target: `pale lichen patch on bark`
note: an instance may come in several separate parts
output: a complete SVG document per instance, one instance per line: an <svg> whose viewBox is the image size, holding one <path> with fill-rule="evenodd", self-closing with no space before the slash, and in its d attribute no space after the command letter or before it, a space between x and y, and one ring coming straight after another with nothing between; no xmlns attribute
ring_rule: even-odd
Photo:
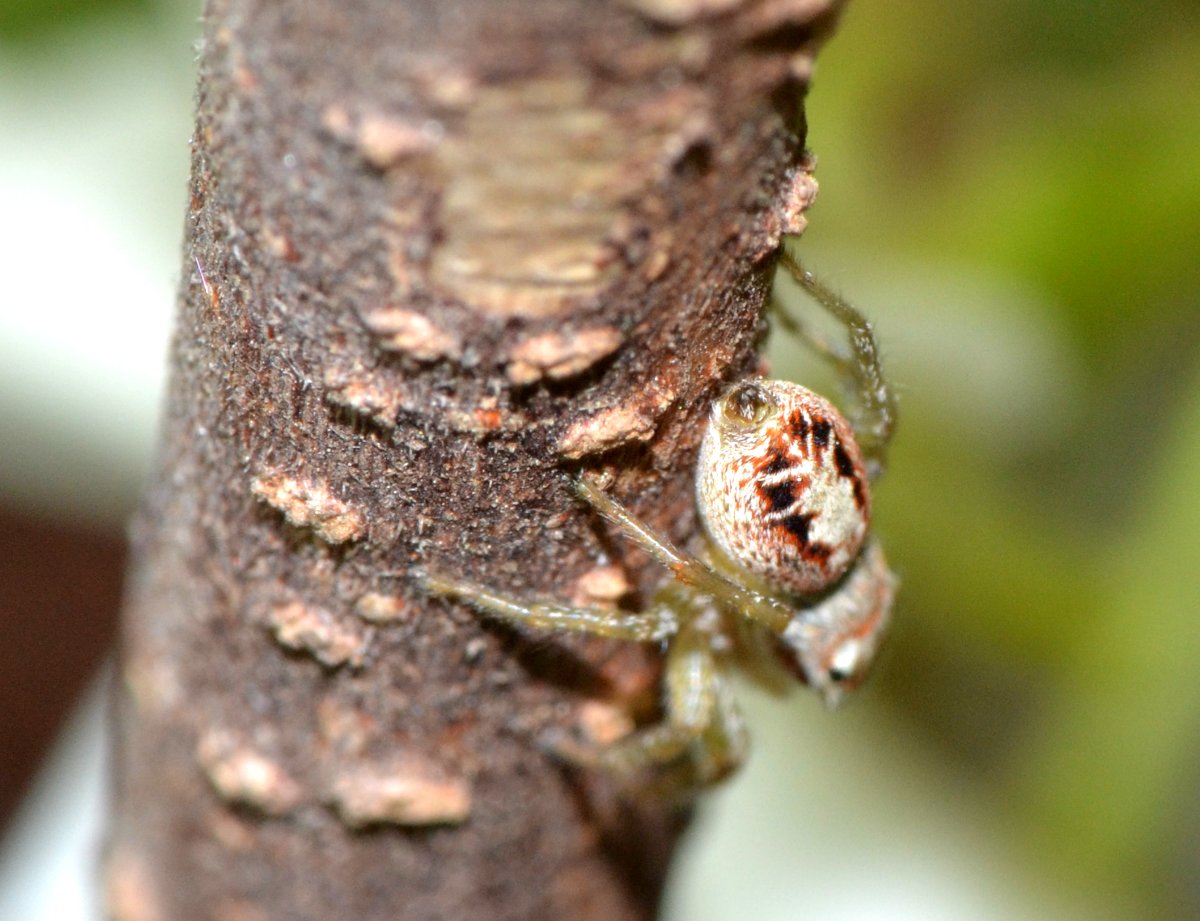
<svg viewBox="0 0 1200 921"><path fill-rule="evenodd" d="M431 361L443 358L457 358L462 352L462 343L457 335L441 327L424 314L395 306L388 306L373 310L363 316L364 323L377 338L380 347L392 351L403 352L420 361Z"/></svg>
<svg viewBox="0 0 1200 921"><path fill-rule="evenodd" d="M633 396L627 401L581 418L570 425L558 440L557 449L561 456L572 459L605 452L630 443L650 441L657 429L659 415L675 400L674 389L651 388Z"/></svg>
<svg viewBox="0 0 1200 921"><path fill-rule="evenodd" d="M451 112L458 112L468 108L477 95L479 82L476 76L468 70L442 57L418 57L413 63L409 70L414 86L422 96L436 108Z"/></svg>
<svg viewBox="0 0 1200 921"><path fill-rule="evenodd" d="M368 113L361 118L357 127L356 146L365 160L377 169L385 170L405 159L431 153L441 141L445 130L438 120L430 119L416 121L380 113Z"/></svg>
<svg viewBox="0 0 1200 921"><path fill-rule="evenodd" d="M576 579L571 597L573 604L585 606L612 606L632 589L629 581L621 567L613 564L606 564L589 569Z"/></svg>
<svg viewBox="0 0 1200 921"><path fill-rule="evenodd" d="M277 761L225 731L214 729L204 734L197 747L197 758L214 790L226 801L252 807L267 815L278 816L292 811L304 798L303 789Z"/></svg>
<svg viewBox="0 0 1200 921"><path fill-rule="evenodd" d="M748 5L744 14L733 20L740 40L746 42L764 38L773 33L780 34L792 30L811 29L821 18L836 15L836 4L832 4L827 0L761 0L757 3ZM811 76L811 67L818 45L811 41L805 43L789 60L789 69L795 75L803 60L808 60L807 74Z"/></svg>
<svg viewBox="0 0 1200 921"><path fill-rule="evenodd" d="M297 477L281 472L270 472L259 475L252 481L251 490L254 495L282 513L289 523L297 527L309 527L316 536L332 545L362 538L367 530L363 514L332 494L328 485L318 480Z"/></svg>
<svg viewBox="0 0 1200 921"><path fill-rule="evenodd" d="M544 376L557 381L578 375L615 352L623 338L620 330L610 326L599 326L568 332L547 332L521 341L513 348L506 373L510 381L519 385L531 384Z"/></svg>
<svg viewBox="0 0 1200 921"><path fill-rule="evenodd" d="M444 133L444 126L435 118L414 119L372 110L352 114L350 107L342 103L332 103L323 109L321 115L321 127L340 142L354 148L365 162L379 171L385 171L413 158L430 154L440 142Z"/></svg>
<svg viewBox="0 0 1200 921"><path fill-rule="evenodd" d="M371 623L379 624L392 623L409 618L412 613L409 603L402 597L374 592L369 592L359 597L355 604L355 613L363 619Z"/></svg>
<svg viewBox="0 0 1200 921"><path fill-rule="evenodd" d="M429 766L407 759L385 764L364 763L342 770L331 783L330 795L339 816L349 827L358 828L382 823L406 826L418 826L463 823L471 812L471 790L464 780L443 778Z"/></svg>
<svg viewBox="0 0 1200 921"><path fill-rule="evenodd" d="M350 625L343 623L330 612L322 608L299 601L292 601L272 606L269 616L270 626L278 642L288 649L307 653L329 669L346 665L361 668L369 642L369 638Z"/></svg>
<svg viewBox="0 0 1200 921"><path fill-rule="evenodd" d="M451 128L433 156L446 178L439 217L444 236L434 251L429 271L433 286L481 311L502 316L538 317L559 314L578 299L596 295L619 272L619 252L615 245L625 210L660 181L682 152L712 134L704 94L669 89L655 92L634 84L601 99L592 97L590 80L578 72L482 87L456 126Z"/></svg>
<svg viewBox="0 0 1200 921"><path fill-rule="evenodd" d="M779 212L781 219L781 233L785 235L799 235L807 228L806 213L815 201L818 191L818 183L813 173L816 161L811 158L806 158L792 171L780 205Z"/></svg>
<svg viewBox="0 0 1200 921"><path fill-rule="evenodd" d="M403 394L398 387L390 385L381 374L374 372L359 364L349 368L337 365L330 366L324 375L325 393L326 399L389 429L393 427L403 403Z"/></svg>

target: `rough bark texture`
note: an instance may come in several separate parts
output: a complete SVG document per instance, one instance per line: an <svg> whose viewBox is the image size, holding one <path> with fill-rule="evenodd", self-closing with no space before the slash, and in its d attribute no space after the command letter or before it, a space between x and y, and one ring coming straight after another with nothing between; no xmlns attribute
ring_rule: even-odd
<svg viewBox="0 0 1200 921"><path fill-rule="evenodd" d="M107 873L110 912L123 920L651 918L682 818L660 804L624 805L600 779L574 776L538 750L538 735L551 726L605 738L656 707L657 650L572 637L525 638L416 590L413 566L472 578L522 595L636 603L661 575L581 508L565 486L564 470L607 471L612 491L681 543L694 532L691 466L708 403L727 381L754 370L761 312L780 235L799 231L814 188L796 131L812 54L833 23L835 5L815 0L463 0L357 1L213 0L205 14L184 270L160 460L133 532L117 741L119 778Z"/></svg>

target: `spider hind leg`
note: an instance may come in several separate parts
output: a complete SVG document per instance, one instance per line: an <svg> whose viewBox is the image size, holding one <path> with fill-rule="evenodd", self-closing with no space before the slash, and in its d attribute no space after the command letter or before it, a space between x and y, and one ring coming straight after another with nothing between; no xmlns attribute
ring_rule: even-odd
<svg viewBox="0 0 1200 921"><path fill-rule="evenodd" d="M640 730L608 746L587 745L556 738L551 748L557 756L572 764L601 770L631 784L635 790L662 795L688 794L721 780L741 764L746 748L745 731L722 667L711 647L711 638L702 629L684 629L670 648L665 665L666 716L663 722Z"/></svg>

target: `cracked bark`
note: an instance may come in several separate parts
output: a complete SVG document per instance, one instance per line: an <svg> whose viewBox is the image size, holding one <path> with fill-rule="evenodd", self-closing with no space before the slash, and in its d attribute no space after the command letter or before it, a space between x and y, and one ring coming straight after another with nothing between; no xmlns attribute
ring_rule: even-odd
<svg viewBox="0 0 1200 921"><path fill-rule="evenodd" d="M656 650L577 637L526 638L417 592L409 577L416 564L529 595L635 603L660 575L571 499L563 470L607 471L611 490L681 543L694 532L690 470L708 403L727 381L755 370L762 308L780 234L799 232L815 187L796 126L813 54L835 21L835 4L805 0L510 0L367 0L357 3L212 0L205 14L184 263L158 469L134 526L118 709L118 778L107 870L109 913L120 919L646 918L654 916L667 864L685 819L662 804L621 802L601 778L572 776L538 751L538 735L551 726L601 736L654 713Z"/></svg>

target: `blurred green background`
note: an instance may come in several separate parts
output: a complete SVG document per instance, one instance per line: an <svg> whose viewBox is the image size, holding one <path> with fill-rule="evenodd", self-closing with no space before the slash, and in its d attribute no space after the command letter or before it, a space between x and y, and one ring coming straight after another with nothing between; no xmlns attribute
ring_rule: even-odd
<svg viewBox="0 0 1200 921"><path fill-rule="evenodd" d="M1006 887L1044 893L1047 900L1005 906L1004 895L982 900L996 917L1200 918L1200 268L1200 8L1190 2L962 2L851 0L839 32L822 53L808 106L809 140L819 159L820 196L798 250L807 265L876 320L890 375L902 394L902 417L889 472L876 491L877 526L903 582L893 636L871 688L852 708L865 736L852 756L885 765L905 751L910 774L884 790L876 774L848 787L847 820L891 827L893 848L916 849L964 807L980 839L1004 849ZM779 375L831 385L823 369L780 334L772 344ZM924 831L885 816L914 790L932 822ZM789 734L792 710L767 708L772 733ZM981 903L956 917L981 917Z"/></svg>
<svg viewBox="0 0 1200 921"><path fill-rule="evenodd" d="M746 772L710 800L669 895L672 919L1200 918L1200 633L1194 624L1200 586L1200 9L1187 2L854 0L820 61L807 112L822 192L799 250L807 265L873 317L903 409L890 469L876 492L877 526L903 583L894 632L872 684L841 712L826 715L808 694L780 703L746 694L757 746ZM29 435L0 454L6 501L119 532L152 443L156 380L178 265L190 125L195 4L145 1L6 3L0 1L0 195L41 201L3 234L9 302L42 297L32 327L6 307L1 334L4 428L29 426ZM87 365L113 324L87 325L119 303L145 369L129 378ZM825 370L780 335L771 344L777 374L835 390ZM49 290L20 249L50 242L78 268ZM69 357L76 378L39 378L41 349ZM76 397L83 379L92 403L56 417L52 409ZM50 203L55 220L31 236L27 217Z"/></svg>

